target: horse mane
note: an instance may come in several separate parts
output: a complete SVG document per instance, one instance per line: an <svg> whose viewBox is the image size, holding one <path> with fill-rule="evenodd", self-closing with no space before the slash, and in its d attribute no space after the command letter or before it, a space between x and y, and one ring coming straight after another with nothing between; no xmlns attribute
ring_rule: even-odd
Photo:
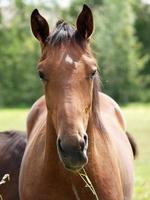
<svg viewBox="0 0 150 200"><path fill-rule="evenodd" d="M99 73L98 70L94 78L93 89L93 94L92 109L92 118L93 122L95 125L95 126L100 133L103 134L101 133L106 133L105 127L104 126L101 120L100 111L99 113L100 104L99 97L99 93L101 90L101 81L99 75Z"/></svg>
<svg viewBox="0 0 150 200"><path fill-rule="evenodd" d="M83 47L82 37L80 35L75 28L75 27L69 24L63 20L59 20L56 24L56 25L49 37L47 38L46 43L46 44L50 44L48 45L55 47L53 46L58 46L62 44L63 43L64 43L69 40L72 42L76 42L77 43L82 47Z"/></svg>

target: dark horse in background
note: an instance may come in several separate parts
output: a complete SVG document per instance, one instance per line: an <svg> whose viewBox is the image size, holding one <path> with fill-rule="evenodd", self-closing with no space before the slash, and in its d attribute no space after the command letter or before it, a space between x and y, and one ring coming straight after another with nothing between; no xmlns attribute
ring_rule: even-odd
<svg viewBox="0 0 150 200"><path fill-rule="evenodd" d="M45 96L41 97L33 106L27 120L28 138L27 145L21 166L19 189L21 200L94 200L96 199L92 192L85 185L78 173L84 168L94 187L98 197L101 200L131 200L132 196L134 183L133 178L134 174L133 165L133 158L134 160L132 146L135 150L133 140L127 134L123 115L118 105L113 99L101 92L99 87L100 83L96 60L92 54L90 47L89 38L93 31L93 16L89 7L84 5L82 10L77 19L76 28L63 21L58 21L53 31L49 31L49 27L47 21L39 14L38 10L34 10L31 16L31 26L34 36L39 40L41 47L41 57L38 66L38 74L44 85Z"/></svg>
<svg viewBox="0 0 150 200"><path fill-rule="evenodd" d="M20 131L7 131L3 132L0 132L0 180L2 180L2 179L5 174L9 174L10 178L11 179L4 184L0 185L0 193L1 197L5 200L19 200L19 193L18 189L19 175L20 167L25 148L26 144L26 137L24 132Z"/></svg>

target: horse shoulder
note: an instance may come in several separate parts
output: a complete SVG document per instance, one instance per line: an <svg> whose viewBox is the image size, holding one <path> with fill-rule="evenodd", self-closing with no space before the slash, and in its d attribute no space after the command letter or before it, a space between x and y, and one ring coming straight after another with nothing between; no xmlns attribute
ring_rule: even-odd
<svg viewBox="0 0 150 200"><path fill-rule="evenodd" d="M104 125L108 131L109 137L111 142L110 144L113 148L116 155L118 166L120 173L121 180L125 199L131 199L132 192L133 188L133 158L132 147L128 136L126 133L126 125L124 117L122 112L119 106L112 98L107 95L103 93L99 93L100 104L100 108L102 113L102 117L104 124Z"/></svg>
<svg viewBox="0 0 150 200"><path fill-rule="evenodd" d="M126 130L126 124L125 119L120 107L119 106L111 97L101 92L99 94L100 102L100 106L102 111L107 112L114 116L115 116L115 119L116 117L118 123L125 132Z"/></svg>
<svg viewBox="0 0 150 200"><path fill-rule="evenodd" d="M27 137L29 138L37 122L39 117L41 116L44 111L46 111L45 96L40 97L36 102L35 102L31 108L31 109L27 117L27 123L26 121L27 129Z"/></svg>

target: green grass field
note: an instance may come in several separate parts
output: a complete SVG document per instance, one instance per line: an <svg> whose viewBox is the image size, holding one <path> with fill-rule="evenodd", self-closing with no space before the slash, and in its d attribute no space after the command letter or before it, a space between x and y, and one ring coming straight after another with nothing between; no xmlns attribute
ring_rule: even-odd
<svg viewBox="0 0 150 200"><path fill-rule="evenodd" d="M150 105L149 105L132 104L128 106L123 108L123 109L127 122L128 131L132 133L132 134L136 140L138 147L139 154L136 160L135 161L135 185L134 200L150 200Z"/></svg>
<svg viewBox="0 0 150 200"><path fill-rule="evenodd" d="M127 122L128 131L134 136L138 145L139 153L138 157L135 161L135 183L134 200L150 200L150 103L149 105L135 104L131 104L123 108L123 111L125 115ZM29 109L0 109L0 130L7 130L12 129L25 130L25 120Z"/></svg>
<svg viewBox="0 0 150 200"><path fill-rule="evenodd" d="M25 130L26 124L26 118L29 111L29 109L16 109L12 108L14 109L0 109L0 131L5 130Z"/></svg>

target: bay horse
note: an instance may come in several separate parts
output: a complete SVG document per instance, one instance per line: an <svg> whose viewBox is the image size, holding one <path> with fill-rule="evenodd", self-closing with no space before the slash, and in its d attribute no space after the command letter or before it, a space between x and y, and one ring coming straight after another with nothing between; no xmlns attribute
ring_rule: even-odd
<svg viewBox="0 0 150 200"><path fill-rule="evenodd" d="M1 197L5 200L19 200L19 175L20 167L22 159L26 144L26 136L24 132L20 131L2 131L4 132L0 132L0 180L2 180L2 179L5 174L9 174L10 178L11 179L4 184L0 185L0 197Z"/></svg>
<svg viewBox="0 0 150 200"><path fill-rule="evenodd" d="M89 39L93 31L93 17L91 9L85 4L77 19L76 28L62 20L57 22L55 28L49 32L49 26L46 20L40 14L36 8L32 13L31 18L31 28L34 36L39 40L41 48L41 57L37 68L39 76L43 83L45 95L38 99L32 107L27 119L27 128L28 138L27 145L21 166L20 179L20 200L33 200L33 198L37 200L94 200L96 199L79 175L80 171L84 168L100 200L131 200L133 191L134 178L133 160L134 158L131 144L126 132L126 128L123 115L118 105L112 98L101 92L99 85L100 85L97 63L91 51Z"/></svg>

